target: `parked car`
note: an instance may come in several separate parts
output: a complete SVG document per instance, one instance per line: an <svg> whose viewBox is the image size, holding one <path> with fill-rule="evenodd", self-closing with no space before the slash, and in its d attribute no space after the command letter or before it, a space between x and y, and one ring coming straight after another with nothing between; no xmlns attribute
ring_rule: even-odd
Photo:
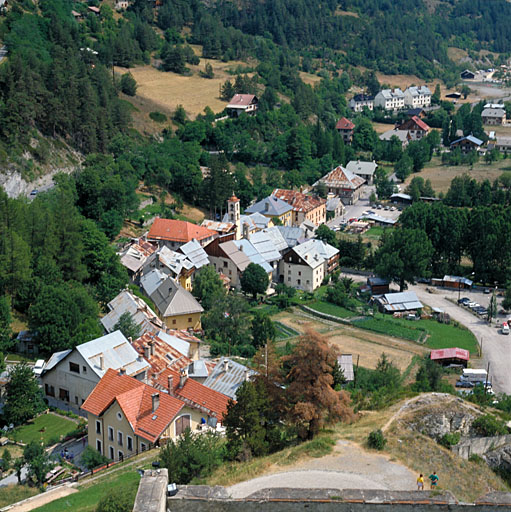
<svg viewBox="0 0 511 512"><path fill-rule="evenodd" d="M391 206L393 207L390 207L390 211L396 211L396 207L395 206Z"/></svg>
<svg viewBox="0 0 511 512"><path fill-rule="evenodd" d="M390 208L387 204L384 208L387 212Z"/></svg>
<svg viewBox="0 0 511 512"><path fill-rule="evenodd" d="M476 385L473 382L464 380L458 380L456 383L456 387L467 388L472 388Z"/></svg>
<svg viewBox="0 0 511 512"><path fill-rule="evenodd" d="M34 197L35 196L38 194L38 190L37 189L33 189L30 193L30 196Z"/></svg>
<svg viewBox="0 0 511 512"><path fill-rule="evenodd" d="M458 304L466 306L464 305L466 305L471 302L469 298L468 297L464 297L459 299L458 300Z"/></svg>
<svg viewBox="0 0 511 512"><path fill-rule="evenodd" d="M483 292L485 294L490 294L490 290L489 288L485 288Z"/></svg>
<svg viewBox="0 0 511 512"><path fill-rule="evenodd" d="M473 310L481 306L479 303L475 302L470 302L468 305L469 308Z"/></svg>
<svg viewBox="0 0 511 512"><path fill-rule="evenodd" d="M510 329L509 330L509 325L505 322L503 322L501 328L501 334L505 335L509 335Z"/></svg>
<svg viewBox="0 0 511 512"><path fill-rule="evenodd" d="M382 209L382 205L380 204L378 204L377 207L377 209Z"/></svg>

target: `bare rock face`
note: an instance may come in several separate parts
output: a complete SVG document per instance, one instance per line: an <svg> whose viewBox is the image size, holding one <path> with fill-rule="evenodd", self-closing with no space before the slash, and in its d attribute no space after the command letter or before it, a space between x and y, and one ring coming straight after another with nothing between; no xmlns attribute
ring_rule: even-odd
<svg viewBox="0 0 511 512"><path fill-rule="evenodd" d="M488 465L493 469L499 469L507 472L511 471L511 445L506 445L499 448L486 453L482 456Z"/></svg>
<svg viewBox="0 0 511 512"><path fill-rule="evenodd" d="M410 429L421 433L433 439L438 440L448 433L458 433L464 436L470 435L472 422L481 414L479 410L457 397L451 395L439 393L430 393L421 396L416 400L408 404L403 410L400 418L403 425Z"/></svg>

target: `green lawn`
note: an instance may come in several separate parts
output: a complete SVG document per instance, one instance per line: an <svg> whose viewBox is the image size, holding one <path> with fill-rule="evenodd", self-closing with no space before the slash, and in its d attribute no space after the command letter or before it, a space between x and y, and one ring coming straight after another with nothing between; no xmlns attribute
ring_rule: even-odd
<svg viewBox="0 0 511 512"><path fill-rule="evenodd" d="M29 487L24 485L10 485L1 488L0 495L0 509L6 506L28 498L39 493L40 492L37 488L33 487Z"/></svg>
<svg viewBox="0 0 511 512"><path fill-rule="evenodd" d="M337 305L326 302L319 300L316 301L307 305L316 311L320 312L341 318L351 318L356 316L356 313L355 313Z"/></svg>
<svg viewBox="0 0 511 512"><path fill-rule="evenodd" d="M374 226L370 228L367 232L364 233L364 237L376 239L378 239L382 236L384 231L387 229L391 229L391 228L380 226L374 225Z"/></svg>
<svg viewBox="0 0 511 512"><path fill-rule="evenodd" d="M63 436L72 431L77 427L76 423L68 419L50 413L44 414L17 428L13 432L9 433L9 437L17 441L27 444L32 441L43 442L45 445L51 439Z"/></svg>
<svg viewBox="0 0 511 512"><path fill-rule="evenodd" d="M37 512L61 512L65 511L82 512L94 512L100 500L114 490L117 490L130 497L134 504L140 478L135 466L132 466L125 469L115 472L89 484L85 483L78 487L79 492L59 499L45 505L36 509Z"/></svg>
<svg viewBox="0 0 511 512"><path fill-rule="evenodd" d="M374 318L366 318L361 320L357 320L352 323L358 327L359 327L390 336L397 337L418 342L424 334L424 330L418 327L419 322L414 322L408 321L409 325L401 323L392 318L383 318L378 316Z"/></svg>

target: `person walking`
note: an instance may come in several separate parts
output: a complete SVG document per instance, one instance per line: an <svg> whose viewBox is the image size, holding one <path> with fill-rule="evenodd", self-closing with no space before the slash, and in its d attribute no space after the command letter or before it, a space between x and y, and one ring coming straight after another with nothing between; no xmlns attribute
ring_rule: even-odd
<svg viewBox="0 0 511 512"><path fill-rule="evenodd" d="M425 490L424 489L424 479L423 474L420 474L418 478L417 479L417 487L419 491Z"/></svg>
<svg viewBox="0 0 511 512"><path fill-rule="evenodd" d="M431 482L431 489L433 489L437 486L439 479L435 470L429 477L429 478Z"/></svg>

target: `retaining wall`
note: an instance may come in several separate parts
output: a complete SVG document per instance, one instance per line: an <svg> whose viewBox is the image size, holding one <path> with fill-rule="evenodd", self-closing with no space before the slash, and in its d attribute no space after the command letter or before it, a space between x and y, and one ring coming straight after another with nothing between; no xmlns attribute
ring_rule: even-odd
<svg viewBox="0 0 511 512"><path fill-rule="evenodd" d="M471 438L462 438L457 445L451 446L451 450L463 459L468 459L472 455L483 455L490 451L505 445L511 444L511 435L504 435L500 436Z"/></svg>

